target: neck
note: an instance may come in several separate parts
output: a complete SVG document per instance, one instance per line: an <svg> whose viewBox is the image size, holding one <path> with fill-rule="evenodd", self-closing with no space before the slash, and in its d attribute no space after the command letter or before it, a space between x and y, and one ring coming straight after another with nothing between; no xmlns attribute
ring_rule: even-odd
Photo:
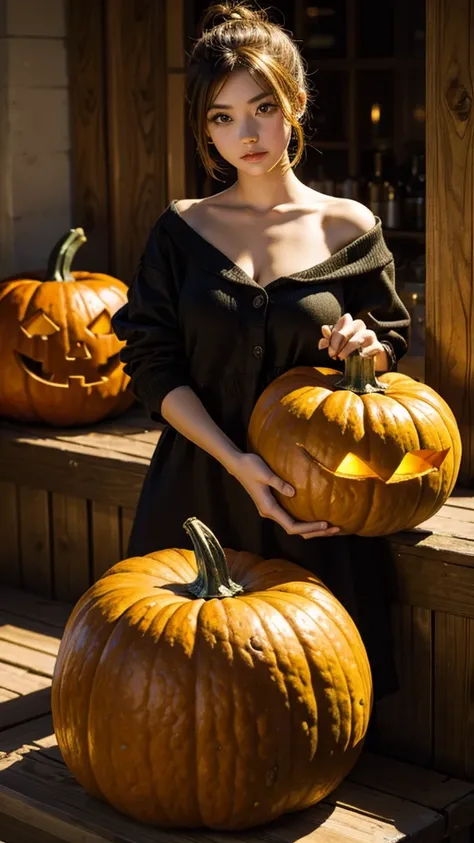
<svg viewBox="0 0 474 843"><path fill-rule="evenodd" d="M264 213L270 211L278 206L301 200L306 187L301 183L289 166L289 160L287 154L272 170L260 176L250 176L246 173L238 172L237 182L231 189L238 203L249 207L257 212Z"/></svg>

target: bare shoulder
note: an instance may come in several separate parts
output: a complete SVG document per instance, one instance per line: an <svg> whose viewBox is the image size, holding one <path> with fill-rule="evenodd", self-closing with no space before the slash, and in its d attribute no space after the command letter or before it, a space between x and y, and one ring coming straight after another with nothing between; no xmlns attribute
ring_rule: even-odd
<svg viewBox="0 0 474 843"><path fill-rule="evenodd" d="M181 199L174 202L178 212L184 219L192 224L196 222L205 221L210 210L216 206L216 196L212 196L199 199Z"/></svg>
<svg viewBox="0 0 474 843"><path fill-rule="evenodd" d="M174 202L176 208L179 214L185 218L191 217L196 213L196 209L204 200L190 198L192 199L181 199Z"/></svg>
<svg viewBox="0 0 474 843"><path fill-rule="evenodd" d="M357 238L373 229L376 224L376 220L372 211L366 206L358 201L342 198L334 198L333 201L327 203L324 214L324 225L327 229L331 229L333 233L337 233L337 239L340 240L342 245L347 245Z"/></svg>

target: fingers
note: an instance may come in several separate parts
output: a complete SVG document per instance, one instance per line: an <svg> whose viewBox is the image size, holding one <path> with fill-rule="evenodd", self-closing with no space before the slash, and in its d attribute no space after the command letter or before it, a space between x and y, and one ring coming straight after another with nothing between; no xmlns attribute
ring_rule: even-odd
<svg viewBox="0 0 474 843"><path fill-rule="evenodd" d="M262 499L258 508L259 514L263 517L269 518L277 523L290 535L300 535L304 538L312 538L318 536L328 536L333 535L339 532L339 528L329 525L326 521L308 522L299 522L292 518L277 502L269 489L263 492Z"/></svg>
<svg viewBox="0 0 474 843"><path fill-rule="evenodd" d="M353 319L350 314L345 314L334 326L324 325L321 329L323 336L318 343L318 350L328 349L329 357L344 360L357 349L361 348L363 356L375 356L382 348L374 331L368 329L362 319Z"/></svg>

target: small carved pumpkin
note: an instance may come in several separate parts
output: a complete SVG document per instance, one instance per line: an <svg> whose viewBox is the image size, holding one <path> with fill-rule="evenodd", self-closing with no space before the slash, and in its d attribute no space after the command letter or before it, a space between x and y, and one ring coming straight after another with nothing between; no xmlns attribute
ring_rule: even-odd
<svg viewBox="0 0 474 843"><path fill-rule="evenodd" d="M283 559L265 560L249 552L223 551L213 533L194 517L184 523L195 550L163 550L116 564L82 596L69 618L59 650L52 685L52 711L56 737L66 765L87 791L137 820L165 827L202 827L235 830L265 823L285 813L307 808L329 794L351 770L362 748L372 707L372 681L366 652L354 622L333 594L311 573Z"/></svg>
<svg viewBox="0 0 474 843"><path fill-rule="evenodd" d="M412 528L429 518L445 503L455 484L461 461L461 439L454 416L447 404L433 389L402 374L390 373L375 377L374 362L356 353L347 358L345 376L330 368L297 367L276 378L259 397L249 423L248 448L258 454L281 477L293 485L297 493L291 498L274 492L280 504L296 519L304 521L323 520L341 528L344 533L365 536L380 536Z"/></svg>
<svg viewBox="0 0 474 843"><path fill-rule="evenodd" d="M51 253L45 281L36 276L11 278L0 283L0 414L22 421L47 423L59 426L93 423L109 415L116 415L128 408L133 401L133 395L126 388L129 380L119 359L119 352L123 345L112 330L111 317L127 300L127 286L109 275L70 271L71 263L78 247L87 240L82 229L76 228L61 239Z"/></svg>

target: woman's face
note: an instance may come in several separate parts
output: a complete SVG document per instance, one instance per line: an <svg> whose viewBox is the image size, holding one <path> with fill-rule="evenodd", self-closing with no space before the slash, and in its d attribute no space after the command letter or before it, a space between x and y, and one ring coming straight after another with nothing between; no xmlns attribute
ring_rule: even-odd
<svg viewBox="0 0 474 843"><path fill-rule="evenodd" d="M285 119L273 94L265 91L244 68L232 72L227 80L214 97L207 115L207 126L210 137L220 155L228 162L239 170L249 174L260 175L272 169L285 155L291 135L291 126ZM244 158L250 153L265 153L254 158Z"/></svg>

